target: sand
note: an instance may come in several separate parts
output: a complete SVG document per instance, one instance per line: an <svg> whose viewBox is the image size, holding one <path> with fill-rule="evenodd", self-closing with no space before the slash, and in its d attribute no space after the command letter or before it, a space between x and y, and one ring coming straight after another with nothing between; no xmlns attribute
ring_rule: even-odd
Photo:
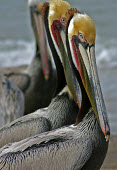
<svg viewBox="0 0 117 170"><path fill-rule="evenodd" d="M103 164L101 168L101 170L117 170L117 136L111 136L109 143L109 146L107 154Z"/></svg>

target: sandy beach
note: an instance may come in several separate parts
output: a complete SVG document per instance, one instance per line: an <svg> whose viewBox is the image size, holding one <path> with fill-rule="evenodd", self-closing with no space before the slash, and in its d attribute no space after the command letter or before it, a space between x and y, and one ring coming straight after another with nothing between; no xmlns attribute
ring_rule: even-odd
<svg viewBox="0 0 117 170"><path fill-rule="evenodd" d="M109 145L108 153L107 154L104 162L102 166L101 170L117 170L117 136L111 136L110 140Z"/></svg>

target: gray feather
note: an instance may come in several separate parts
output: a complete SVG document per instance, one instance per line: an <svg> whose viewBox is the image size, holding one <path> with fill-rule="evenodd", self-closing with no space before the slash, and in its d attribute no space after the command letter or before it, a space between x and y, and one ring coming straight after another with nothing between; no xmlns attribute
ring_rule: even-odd
<svg viewBox="0 0 117 170"><path fill-rule="evenodd" d="M37 170L74 170L95 170L100 169L106 154L108 146L108 142L106 142L105 138L102 132L95 116L92 110L90 110L81 122L77 126L73 126L73 125L55 130L48 132L43 133L39 135L25 139L19 142L14 143L7 145L0 149L0 168L5 170L10 169L18 169L22 170L26 169Z"/></svg>
<svg viewBox="0 0 117 170"><path fill-rule="evenodd" d="M20 89L12 82L9 80L4 76L0 75L0 127L1 127L6 124L22 116L23 116L24 112L24 96Z"/></svg>
<svg viewBox="0 0 117 170"><path fill-rule="evenodd" d="M40 109L35 112L28 115L22 117L6 125L0 129L0 147L8 143L13 142L19 141L28 137L33 136L40 133L58 128L62 126L69 125L75 122L76 116L78 112L78 108L73 99L70 99L67 93L65 93L60 96L58 96L52 100L51 104L46 108L44 109Z"/></svg>

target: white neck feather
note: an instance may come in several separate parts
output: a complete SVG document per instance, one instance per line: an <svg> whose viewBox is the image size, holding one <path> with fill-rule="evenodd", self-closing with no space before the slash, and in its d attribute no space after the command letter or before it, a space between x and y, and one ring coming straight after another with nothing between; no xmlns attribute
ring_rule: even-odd
<svg viewBox="0 0 117 170"><path fill-rule="evenodd" d="M57 95L63 95L61 94L67 93L68 94L70 99L73 99L73 97L67 85L63 88L63 90Z"/></svg>
<svg viewBox="0 0 117 170"><path fill-rule="evenodd" d="M53 42L58 55L59 55L59 57L62 64L62 59L60 51L57 45L55 40L51 31L50 30L51 37Z"/></svg>

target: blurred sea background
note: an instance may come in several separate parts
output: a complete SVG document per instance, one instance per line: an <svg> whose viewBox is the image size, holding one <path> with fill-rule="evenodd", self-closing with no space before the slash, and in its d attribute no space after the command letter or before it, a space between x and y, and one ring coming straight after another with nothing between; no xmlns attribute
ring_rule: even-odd
<svg viewBox="0 0 117 170"><path fill-rule="evenodd" d="M109 117L111 128L111 134L117 134L117 90L116 92L117 86L117 18L116 20L117 14L117 0L69 0L73 7L77 8L79 11L87 13L95 22L97 35L96 38L96 57L99 75L101 83L103 93ZM3 67L15 66L23 64L29 64L34 56L35 50L35 45L34 38L30 23L30 18L29 11L27 3L27 0L0 0L0 68Z"/></svg>

